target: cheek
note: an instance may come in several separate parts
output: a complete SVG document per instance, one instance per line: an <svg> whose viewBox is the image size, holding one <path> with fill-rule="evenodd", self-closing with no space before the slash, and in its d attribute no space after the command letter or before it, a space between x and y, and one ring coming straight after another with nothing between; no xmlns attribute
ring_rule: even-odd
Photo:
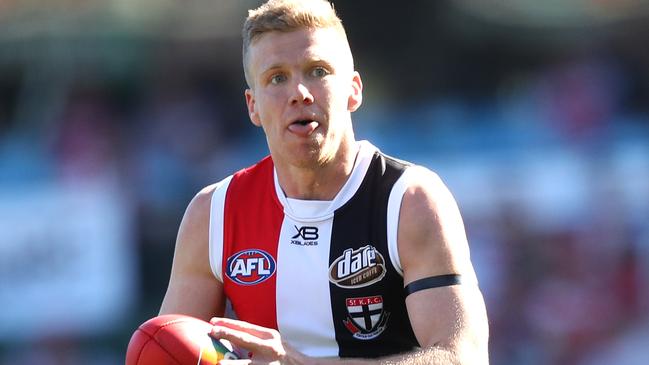
<svg viewBox="0 0 649 365"><path fill-rule="evenodd" d="M316 89L310 89L316 101L316 104L322 105L326 105L330 108L336 108L337 103L340 98L340 88L332 82L326 82Z"/></svg>
<svg viewBox="0 0 649 365"><path fill-rule="evenodd" d="M285 89L280 87L276 87L268 91L264 96L264 101L266 109L274 111L280 110L286 105L288 98L288 94Z"/></svg>
<svg viewBox="0 0 649 365"><path fill-rule="evenodd" d="M277 105L276 96L265 94L257 99L257 110L261 119L263 125L268 124L268 120L269 122L278 117L276 115Z"/></svg>
<svg viewBox="0 0 649 365"><path fill-rule="evenodd" d="M335 105L339 108L347 109L348 99L351 94L351 87L348 82L343 82L342 79L335 82L337 83L331 85L330 88L332 91L329 96L331 103Z"/></svg>

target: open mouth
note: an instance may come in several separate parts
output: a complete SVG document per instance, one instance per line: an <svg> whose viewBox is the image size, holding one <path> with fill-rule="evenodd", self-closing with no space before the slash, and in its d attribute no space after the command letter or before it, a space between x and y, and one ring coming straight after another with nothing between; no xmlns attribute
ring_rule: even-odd
<svg viewBox="0 0 649 365"><path fill-rule="evenodd" d="M318 128L319 122L314 120L306 119L298 120L289 125L288 129L293 133L297 135L305 137L309 135Z"/></svg>

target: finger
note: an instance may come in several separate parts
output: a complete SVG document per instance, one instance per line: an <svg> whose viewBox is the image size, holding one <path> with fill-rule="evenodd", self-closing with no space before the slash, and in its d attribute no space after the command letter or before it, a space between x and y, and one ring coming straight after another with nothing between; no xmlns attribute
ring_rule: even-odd
<svg viewBox="0 0 649 365"><path fill-rule="evenodd" d="M215 317L210 322L211 324L225 326L233 328L242 330L249 331L253 330L263 332L268 330L268 328L253 324L249 322L227 318L223 318Z"/></svg>
<svg viewBox="0 0 649 365"><path fill-rule="evenodd" d="M272 329L252 324L248 322L237 320L230 319L226 318L213 318L210 322L212 325L225 327L240 331L245 332L252 334L257 337L264 339L270 339L276 337L276 331Z"/></svg>
<svg viewBox="0 0 649 365"><path fill-rule="evenodd" d="M257 358L260 356L263 358L278 359L285 355L285 350L280 340L278 334L277 338L271 338L267 339L258 337L253 334L243 331L221 326L215 326L210 333L211 336L217 338L227 340L239 347L244 348L251 352L255 356L252 358Z"/></svg>
<svg viewBox="0 0 649 365"><path fill-rule="evenodd" d="M221 326L216 326L211 329L210 336L220 339L225 339L239 346L244 347L248 345L253 345L257 347L263 344L267 339L262 337L256 336L256 333L251 333L237 329Z"/></svg>

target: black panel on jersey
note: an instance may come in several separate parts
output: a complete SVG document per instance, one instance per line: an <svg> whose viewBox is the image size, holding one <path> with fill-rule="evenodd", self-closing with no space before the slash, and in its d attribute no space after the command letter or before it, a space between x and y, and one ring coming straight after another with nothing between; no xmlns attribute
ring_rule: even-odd
<svg viewBox="0 0 649 365"><path fill-rule="evenodd" d="M336 211L333 220L329 265L338 260L343 274L348 272L352 266L349 260L339 260L355 253L359 257L368 252L361 249L367 246L373 246L382 256L386 274L381 280L370 285L359 287L350 280L364 280L362 274L343 283L354 288L342 287L330 282L331 301L336 338L339 348L339 357L359 357L372 358L404 352L419 346L412 329L405 306L405 294L403 290L403 279L392 265L389 254L387 242L387 207L390 191L405 169L406 164L377 152L373 157L367 173L354 197ZM345 256L345 249L351 251ZM376 257L374 263L380 260Z"/></svg>

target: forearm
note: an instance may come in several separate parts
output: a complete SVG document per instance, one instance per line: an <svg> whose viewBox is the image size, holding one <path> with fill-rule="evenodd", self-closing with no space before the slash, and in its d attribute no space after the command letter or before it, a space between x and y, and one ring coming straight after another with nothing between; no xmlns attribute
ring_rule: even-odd
<svg viewBox="0 0 649 365"><path fill-rule="evenodd" d="M442 364L447 365L460 364L487 364L489 361L478 356L460 356L454 351L448 349L437 347L433 347L403 354L383 358L373 359L314 359L313 362L306 362L315 365L407 365L433 365Z"/></svg>

